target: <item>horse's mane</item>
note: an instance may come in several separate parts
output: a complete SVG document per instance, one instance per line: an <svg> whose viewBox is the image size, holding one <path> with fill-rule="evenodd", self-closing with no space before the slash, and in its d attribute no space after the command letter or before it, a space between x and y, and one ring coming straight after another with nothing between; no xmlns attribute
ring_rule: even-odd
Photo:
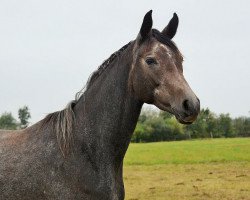
<svg viewBox="0 0 250 200"><path fill-rule="evenodd" d="M72 144L73 142L73 134L74 120L75 116L73 108L80 98L81 97L85 95L85 93L97 79L111 64L131 43L130 41L129 43L125 45L117 51L115 52L98 67L98 69L91 74L86 84L80 91L76 93L75 98L75 100L72 100L66 107L66 108L60 111L54 112L47 115L41 122L41 126L42 128L51 127L56 134L57 140L61 151L64 157L65 157L70 153Z"/></svg>
<svg viewBox="0 0 250 200"><path fill-rule="evenodd" d="M97 70L92 73L88 81L87 82L86 89L88 89L92 84L102 73L102 72L106 70L109 65L110 67L110 62L111 64L113 60L114 62L114 59L118 57L131 43L130 41L129 43L128 43L122 47L117 51L112 54L111 55L111 56L100 65Z"/></svg>
<svg viewBox="0 0 250 200"><path fill-rule="evenodd" d="M49 114L42 120L41 125L42 128L48 127L52 127L53 130L56 134L57 140L61 151L64 157L68 155L70 152L71 147L73 142L73 134L72 136L73 129L74 117L75 117L73 109L73 107L77 101L74 100L69 103L68 104L65 109L52 113Z"/></svg>

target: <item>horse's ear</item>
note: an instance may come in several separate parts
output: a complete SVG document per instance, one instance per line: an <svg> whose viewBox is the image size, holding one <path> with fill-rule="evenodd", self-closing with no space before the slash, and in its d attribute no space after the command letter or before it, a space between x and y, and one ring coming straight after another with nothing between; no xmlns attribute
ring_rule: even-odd
<svg viewBox="0 0 250 200"><path fill-rule="evenodd" d="M138 36L138 40L139 39L142 41L148 37L151 31L152 25L153 24L152 17L152 10L151 10L147 12L144 17L143 22L141 27L140 32Z"/></svg>
<svg viewBox="0 0 250 200"><path fill-rule="evenodd" d="M179 21L178 17L176 13L174 13L172 18L167 26L163 29L162 34L166 36L171 39L174 37L177 31Z"/></svg>

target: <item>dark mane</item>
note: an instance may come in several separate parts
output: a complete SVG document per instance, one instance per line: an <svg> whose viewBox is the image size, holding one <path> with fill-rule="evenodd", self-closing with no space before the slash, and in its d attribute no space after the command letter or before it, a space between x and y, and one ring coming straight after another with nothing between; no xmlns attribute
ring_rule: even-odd
<svg viewBox="0 0 250 200"><path fill-rule="evenodd" d="M76 102L75 100L74 100L69 103L68 104L65 109L48 114L41 122L40 128L45 128L49 126L53 127L54 132L55 132L58 144L61 151L64 157L65 157L71 152L71 148L73 145L73 137L74 137L72 133L73 132L73 128L75 115L73 109L74 106Z"/></svg>
<svg viewBox="0 0 250 200"><path fill-rule="evenodd" d="M152 36L158 40L156 41L158 41L163 44L164 44L169 47L175 52L179 52L178 48L174 42L169 38L164 35L159 31L155 29L152 29Z"/></svg>
<svg viewBox="0 0 250 200"><path fill-rule="evenodd" d="M73 142L73 134L72 136L75 114L73 108L74 106L80 98L82 96L84 96L85 91L89 89L89 88L93 83L102 73L102 72L106 70L115 59L116 58L132 43L130 41L129 43L125 45L117 51L115 52L99 66L97 70L93 72L91 76L89 78L85 87L76 94L75 100L71 101L63 110L48 114L41 122L41 128L45 128L49 126L53 127L54 132L55 131L58 143L61 151L64 157L68 155L71 151L71 147Z"/></svg>
<svg viewBox="0 0 250 200"><path fill-rule="evenodd" d="M130 42L128 43L122 47L117 51L115 52L99 66L97 70L92 73L87 82L86 87L86 91L92 84L102 73L112 62L116 58L132 43Z"/></svg>

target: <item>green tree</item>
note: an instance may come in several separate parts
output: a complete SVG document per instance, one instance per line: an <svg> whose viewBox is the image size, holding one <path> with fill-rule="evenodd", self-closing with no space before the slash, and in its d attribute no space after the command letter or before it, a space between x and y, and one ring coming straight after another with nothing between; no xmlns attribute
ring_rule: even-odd
<svg viewBox="0 0 250 200"><path fill-rule="evenodd" d="M235 132L233 128L233 125L232 120L229 114L220 114L218 120L218 132L222 134L225 137L233 137L235 136Z"/></svg>
<svg viewBox="0 0 250 200"><path fill-rule="evenodd" d="M153 131L152 127L151 127L144 123L142 123L138 122L133 135L131 139L132 142L138 142L136 143L143 142L148 142L152 141L151 136Z"/></svg>
<svg viewBox="0 0 250 200"><path fill-rule="evenodd" d="M245 137L250 137L250 118L248 117L239 117L233 120L234 131L235 129L236 136Z"/></svg>
<svg viewBox="0 0 250 200"><path fill-rule="evenodd" d="M164 119L159 116L155 117L154 117L147 121L146 124L151 130L150 140L151 142L160 141L164 141L169 140L169 134L171 134L170 130L167 126L164 120Z"/></svg>
<svg viewBox="0 0 250 200"><path fill-rule="evenodd" d="M216 115L207 108L205 109L201 109L200 113L197 119L193 124L189 125L183 125L177 122L174 116L166 112L161 111L157 112L153 110L148 109L143 111L139 118L134 134L132 137L132 142L148 142L172 140L181 140L189 138L201 138L234 137L238 136L243 137L250 137L250 117L240 117L232 119L229 114L224 114Z"/></svg>
<svg viewBox="0 0 250 200"><path fill-rule="evenodd" d="M22 128L26 128L28 125L29 121L28 121L31 117L29 110L30 109L26 106L22 107L24 108L19 108L18 113L18 117L20 121L20 127Z"/></svg>
<svg viewBox="0 0 250 200"><path fill-rule="evenodd" d="M160 111L159 116L160 117L164 119L164 120L169 119L173 117L174 117L174 115L164 111Z"/></svg>
<svg viewBox="0 0 250 200"><path fill-rule="evenodd" d="M202 109L198 117L194 123L186 126L186 131L187 131L190 138L200 138L209 137L207 131L207 122L208 116L210 112L209 109Z"/></svg>
<svg viewBox="0 0 250 200"><path fill-rule="evenodd" d="M0 117L0 129L7 129L12 130L17 129L17 125L18 126L16 121L14 117L13 117L11 113L8 113L7 112L3 113Z"/></svg>
<svg viewBox="0 0 250 200"><path fill-rule="evenodd" d="M187 137L184 133L184 126L178 123L174 116L165 112L156 112L152 110L147 109L147 110L144 109L141 114L138 121L137 125L131 140L133 142L147 142L164 141L175 140L186 139Z"/></svg>
<svg viewBox="0 0 250 200"><path fill-rule="evenodd" d="M171 118L167 118L165 121L165 123L170 134L169 135L168 141L169 140L180 140L187 139L188 137L188 135L186 135L184 129L185 131L185 127L184 125L179 123L175 118L173 115Z"/></svg>
<svg viewBox="0 0 250 200"><path fill-rule="evenodd" d="M207 107L204 111L203 117L206 124L206 132L205 130L206 135L203 136L206 137L211 137L209 138L218 137L222 137L218 134L217 127L217 118L216 114L212 112L211 112Z"/></svg>

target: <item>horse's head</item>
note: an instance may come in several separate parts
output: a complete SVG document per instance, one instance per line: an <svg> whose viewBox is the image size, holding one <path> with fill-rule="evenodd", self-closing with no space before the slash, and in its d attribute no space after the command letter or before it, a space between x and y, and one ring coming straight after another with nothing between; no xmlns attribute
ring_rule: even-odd
<svg viewBox="0 0 250 200"><path fill-rule="evenodd" d="M138 36L135 42L133 53L133 63L130 75L130 80L131 88L135 95L143 102L156 105L159 108L174 114L178 121L185 124L190 124L196 119L200 109L200 104L198 99L188 84L184 77L182 64L183 58L180 52L176 46L171 40L175 35L178 25L178 18L176 13L161 33L158 30L152 29L152 11L149 11L145 16Z"/></svg>

